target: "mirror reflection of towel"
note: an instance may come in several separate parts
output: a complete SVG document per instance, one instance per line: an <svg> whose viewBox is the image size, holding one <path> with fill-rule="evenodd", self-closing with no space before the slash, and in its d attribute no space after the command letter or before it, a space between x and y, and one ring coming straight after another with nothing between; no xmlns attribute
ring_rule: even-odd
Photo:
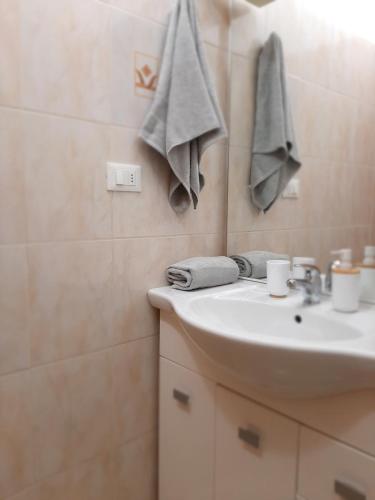
<svg viewBox="0 0 375 500"><path fill-rule="evenodd" d="M253 204L260 210L265 211L269 210L274 203L301 166L294 131L292 117L288 95L283 54L282 43L277 34L272 33L262 50L259 57L256 102L256 110L253 143L250 186Z"/></svg>
<svg viewBox="0 0 375 500"><path fill-rule="evenodd" d="M140 137L168 160L172 173L169 196L169 201L175 212L184 212L192 203L196 209L200 192L204 184L204 177L200 170L200 164L203 153L213 143L226 136L226 129L213 85L211 81L202 43L199 35L195 7L195 0L178 0L171 14L162 60L159 81L154 100L142 126Z"/></svg>

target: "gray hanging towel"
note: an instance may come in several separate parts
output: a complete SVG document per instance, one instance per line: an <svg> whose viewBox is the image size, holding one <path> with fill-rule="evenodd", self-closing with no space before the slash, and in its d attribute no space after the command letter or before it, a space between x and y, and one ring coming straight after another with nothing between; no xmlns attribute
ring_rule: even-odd
<svg viewBox="0 0 375 500"><path fill-rule="evenodd" d="M261 210L266 211L273 205L288 183L301 166L294 132L293 123L287 88L283 52L281 40L277 34L272 33L261 52L259 59L256 99L256 111L253 144L250 186L253 204Z"/></svg>
<svg viewBox="0 0 375 500"><path fill-rule="evenodd" d="M216 141L226 136L226 128L210 76L198 30L194 0L177 0L171 15L163 54L158 86L154 99L140 132L140 137L168 160L172 173L169 196L169 203L178 214L188 209L192 201L196 209L200 191L204 185L204 178L200 170L201 157L206 149Z"/></svg>

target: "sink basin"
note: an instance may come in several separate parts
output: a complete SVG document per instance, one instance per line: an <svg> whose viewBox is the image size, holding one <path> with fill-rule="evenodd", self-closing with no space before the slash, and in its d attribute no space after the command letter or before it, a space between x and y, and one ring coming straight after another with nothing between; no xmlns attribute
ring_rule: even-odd
<svg viewBox="0 0 375 500"><path fill-rule="evenodd" d="M248 282L240 282L232 285L193 292L183 292L166 287L149 291L149 296L152 304L158 308L173 310L177 315L186 333L194 344L215 362L260 390L266 391L281 397L308 398L326 396L356 390L375 387L375 307L363 304L360 311L354 314L344 314L333 311L329 298L324 299L320 305L303 307L301 293L295 292L287 299L273 299L269 297L265 285Z"/></svg>
<svg viewBox="0 0 375 500"><path fill-rule="evenodd" d="M239 342L250 340L272 344L282 342L286 345L296 346L311 343L342 341L358 338L362 335L359 330L334 319L326 318L307 311L301 311L295 308L287 308L275 307L274 305L243 301L229 298L225 299L218 297L204 297L190 301L185 313L184 320L187 327L191 325L208 331L213 329L218 333L226 334L234 339L236 337Z"/></svg>

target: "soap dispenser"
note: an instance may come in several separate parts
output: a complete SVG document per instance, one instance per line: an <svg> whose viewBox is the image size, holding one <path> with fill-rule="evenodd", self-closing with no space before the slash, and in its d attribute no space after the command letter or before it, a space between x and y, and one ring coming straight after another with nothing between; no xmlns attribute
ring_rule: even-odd
<svg viewBox="0 0 375 500"><path fill-rule="evenodd" d="M361 300L368 302L375 303L375 246L366 246L364 252L364 257L363 262L359 264L360 272L360 296Z"/></svg>
<svg viewBox="0 0 375 500"><path fill-rule="evenodd" d="M360 286L360 269L352 266L352 249L343 249L341 250L332 252L332 255L337 255L338 259L332 268L332 299L333 307L336 311L343 312L356 312L359 308Z"/></svg>

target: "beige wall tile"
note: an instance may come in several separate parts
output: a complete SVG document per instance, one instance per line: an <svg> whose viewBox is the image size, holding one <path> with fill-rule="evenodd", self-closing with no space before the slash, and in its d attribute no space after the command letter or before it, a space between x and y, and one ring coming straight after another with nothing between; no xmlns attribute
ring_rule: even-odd
<svg viewBox="0 0 375 500"><path fill-rule="evenodd" d="M228 214L228 226L231 232L244 231L249 231L253 229L254 221L257 217L258 211L251 202L250 182L251 154L250 149L239 147L230 147L229 181Z"/></svg>
<svg viewBox="0 0 375 500"><path fill-rule="evenodd" d="M197 5L202 39L213 45L224 48L228 48L229 38L230 16L230 0L198 0ZM112 6L146 19L150 19L165 25L168 23L168 16L174 4L174 0L159 0L156 2L153 0L139 0L135 2L132 0L101 0Z"/></svg>
<svg viewBox="0 0 375 500"><path fill-rule="evenodd" d="M30 361L29 314L28 289L27 262L26 251L24 247L0 246L0 282L1 286L0 295L0 375L6 373L29 367Z"/></svg>
<svg viewBox="0 0 375 500"><path fill-rule="evenodd" d="M267 25L267 37L273 31L278 33L283 42L286 65L290 73L307 81L316 83L324 86L328 86L328 69L331 62L331 53L333 45L333 23L329 21L324 11L317 12L316 8L312 11L308 3L299 0L285 0L281 2L275 2L266 9Z"/></svg>
<svg viewBox="0 0 375 500"><path fill-rule="evenodd" d="M241 232L233 233L229 233L228 244L228 255L244 252L251 250L266 250L281 253L289 254L291 247L290 239L291 231L285 230L276 230L266 231L261 231Z"/></svg>
<svg viewBox="0 0 375 500"><path fill-rule="evenodd" d="M304 253L317 256L321 264L325 266L330 257L330 250L344 246L351 246L357 253L364 240L370 238L369 223L373 216L371 169L375 152L372 131L375 118L372 88L375 76L374 45L346 31L324 12L314 8L314 2L301 2L297 0L286 0L272 3L264 9L256 9L234 0L232 12L233 19L231 33L232 38L231 105L231 146L230 152L229 191L229 230L228 247L234 252L268 245L275 250L287 249L292 255ZM288 75L288 82L297 139L303 165L298 175L302 187L299 200L279 200L266 215L258 214L251 204L247 186L250 173L251 152L249 138L255 111L251 100L246 93L246 89L254 91L256 76L247 68L251 65L249 57L257 53L271 31L276 31L282 38ZM275 248L271 229L280 237Z"/></svg>
<svg viewBox="0 0 375 500"><path fill-rule="evenodd" d="M61 0L57 2L46 2L42 0L34 0L21 3L22 67L22 102L25 107L54 113L104 121L109 120L110 61L111 57L109 11L103 4L89 0Z"/></svg>
<svg viewBox="0 0 375 500"><path fill-rule="evenodd" d="M201 33L204 40L217 47L228 48L229 44L230 12L230 0L200 0L197 2Z"/></svg>
<svg viewBox="0 0 375 500"><path fill-rule="evenodd" d="M230 145L251 148L253 135L253 123L255 111L256 85L256 70L258 51L254 50L247 58L237 55L232 55L231 85L230 122Z"/></svg>
<svg viewBox="0 0 375 500"><path fill-rule="evenodd" d="M359 93L358 97L368 105L375 107L375 98L372 91L375 84L375 67L374 46L374 42L359 38L355 41L358 48L355 55L355 68L358 72L359 82Z"/></svg>
<svg viewBox="0 0 375 500"><path fill-rule="evenodd" d="M370 106L364 101L360 101L357 105L357 114L354 119L355 127L354 138L354 142L350 157L351 162L356 165L360 164L365 165L372 165L375 157L375 144L373 138L372 128L375 121L375 108Z"/></svg>
<svg viewBox="0 0 375 500"><path fill-rule="evenodd" d="M100 0L107 4L117 8L136 15L143 18L150 19L162 24L167 24L168 15L173 4L173 0L159 0L156 2L152 0L138 0L136 3L132 0Z"/></svg>
<svg viewBox="0 0 375 500"><path fill-rule="evenodd" d="M191 256L208 255L219 255L224 253L223 235L209 235L197 236L188 236L161 238L141 238L125 240L118 240L114 242L114 305L115 309L114 320L115 337L119 343L156 334L158 330L158 313L150 304L147 298L147 291L151 288L166 285L165 271L168 265Z"/></svg>
<svg viewBox="0 0 375 500"><path fill-rule="evenodd" d="M163 235L183 232L185 216L177 216L168 203L169 182L170 174L168 163L160 155L138 138L138 130L119 127L112 127L110 133L110 160L120 162L132 162L142 165L142 193L113 193L113 231L115 237L121 237L142 236L158 234Z"/></svg>
<svg viewBox="0 0 375 500"><path fill-rule="evenodd" d="M228 119L229 115L228 90L229 66L228 55L226 51L218 48L206 43L204 47L208 65L213 83L225 121L229 127Z"/></svg>
<svg viewBox="0 0 375 500"><path fill-rule="evenodd" d="M115 445L119 446L130 440L140 436L145 433L156 429L157 422L158 352L158 344L156 338L151 338L139 340L115 347L111 352L111 359L114 393Z"/></svg>
<svg viewBox="0 0 375 500"><path fill-rule="evenodd" d="M231 52L235 54L239 54L247 57L258 51L265 42L268 28L266 15L267 9L260 9L250 4L247 4L241 0L232 0L231 19Z"/></svg>
<svg viewBox="0 0 375 500"><path fill-rule="evenodd" d="M116 489L114 499L117 500L129 499L134 500L156 500L157 496L157 479L156 456L157 452L156 437L154 434L146 434L145 436L130 442L124 446L116 450L114 454L114 464L115 476L117 479L115 486Z"/></svg>
<svg viewBox="0 0 375 500"><path fill-rule="evenodd" d="M33 447L32 438L33 432L31 416L31 408L29 374L26 372L0 377L0 498L5 498L25 488L34 481L33 469Z"/></svg>
<svg viewBox="0 0 375 500"><path fill-rule="evenodd" d="M327 140L336 134L333 110L334 96L327 90L315 84L309 83L294 77L289 77L288 83L290 91L297 142L301 156L322 157L328 160L333 160L335 151L335 141Z"/></svg>
<svg viewBox="0 0 375 500"><path fill-rule="evenodd" d="M142 18L114 9L111 13L111 41L112 45L111 52L111 123L123 125L134 128L139 128L151 103L152 95L148 97L137 95L135 85L135 54L140 53L152 59L157 59L159 65L162 48L163 39L165 32L165 27Z"/></svg>
<svg viewBox="0 0 375 500"><path fill-rule="evenodd" d="M1 69L0 90L0 104L11 105L16 105L20 103L20 89L21 83L20 79L21 59L20 34L20 4L19 0L0 0L0 65Z"/></svg>
<svg viewBox="0 0 375 500"><path fill-rule="evenodd" d="M229 194L228 225L231 232L271 229L283 229L301 226L302 222L303 214L302 210L305 205L306 200L294 200L280 198L272 209L265 214L259 211L253 204L251 200L250 181L251 163L252 159L250 150L239 147L230 147L230 154L229 183ZM298 174L302 185L303 183L302 174Z"/></svg>
<svg viewBox="0 0 375 500"><path fill-rule="evenodd" d="M44 245L34 245L29 248L31 314L30 322L31 336L31 352L33 365L61 359L106 347L112 344L112 245L110 241L104 242L67 243Z"/></svg>
<svg viewBox="0 0 375 500"><path fill-rule="evenodd" d="M331 52L331 60L328 68L329 88L345 95L360 98L360 81L362 77L361 72L362 70L360 58L361 60L362 44L367 43L346 32L338 27L334 27L333 44ZM347 70L351 67L351 71Z"/></svg>
<svg viewBox="0 0 375 500"><path fill-rule="evenodd" d="M346 202L349 206L349 220L351 225L356 226L364 225L366 226L371 225L372 217L372 201L374 196L373 171L373 167L366 167L358 168L355 164L348 168L348 183L347 198Z"/></svg>
<svg viewBox="0 0 375 500"><path fill-rule="evenodd" d="M108 352L100 352L33 369L31 375L33 411L33 436L35 452L34 460L36 477L42 479L88 459L105 454L111 449L113 441L113 399L111 367Z"/></svg>
<svg viewBox="0 0 375 500"><path fill-rule="evenodd" d="M68 239L91 239L111 236L111 194L106 191L106 177L105 164L108 153L108 141L106 128L102 126L80 121L32 114L26 116L27 138L26 153L27 159L26 176L26 187L28 211L28 232L30 241L52 241Z"/></svg>
<svg viewBox="0 0 375 500"><path fill-rule="evenodd" d="M133 162L142 165L143 184L142 193L113 193L113 229L115 237L126 237L160 235L168 235L192 233L219 232L223 231L226 214L225 198L227 190L226 178L227 150L225 144L221 143L213 146L205 153L202 162L202 171L206 178L206 185L201 193L197 210L191 210L184 214L176 214L169 204L168 199L170 176L170 170L166 161L157 153L138 138L138 131L120 127L112 127L110 133L111 141L110 160L120 162Z"/></svg>
<svg viewBox="0 0 375 500"><path fill-rule="evenodd" d="M162 53L162 49L166 28L163 26L139 17L114 9L111 16L112 41L111 116L111 122L133 128L139 128L150 105L153 93L148 96L140 95L136 92L134 79L136 55L141 54L152 60L156 60L156 66L160 64ZM228 60L227 52L219 49L211 44L206 44L205 47L222 107L224 112L226 111L227 93ZM204 16L208 17L215 8L212 0L205 0Z"/></svg>
<svg viewBox="0 0 375 500"><path fill-rule="evenodd" d="M173 0L131 2L127 0L63 0L59 2L0 0L0 66L6 70L0 81L0 105L19 107L0 109L0 159L3 181L0 185L0 244L12 245L0 247L0 278L6 294L0 294L0 498L16 500L89 500L130 498L136 500L156 498L156 453L157 345L158 313L148 304L147 289L164 284L166 265L193 255L216 255L224 253L227 191L227 143L222 141L208 150L201 165L207 181L197 210L178 217L168 205L169 170L162 159L136 137L151 100L152 92L135 95L135 55L157 67L167 23L167 13ZM225 116L229 117L228 88L228 56L229 0L200 0L198 4L202 35L212 75ZM140 163L143 167L143 193L114 194L106 192L105 165L108 160ZM25 370L10 376L13 370ZM116 344L136 339L125 345Z"/></svg>
<svg viewBox="0 0 375 500"><path fill-rule="evenodd" d="M80 464L73 468L42 481L36 485L14 496L9 500L104 500L113 500L114 487L113 482L113 472L112 462L109 455L105 456L99 457Z"/></svg>
<svg viewBox="0 0 375 500"><path fill-rule="evenodd" d="M318 157L326 160L347 162L350 157L353 145L357 113L357 103L353 98L331 92L315 84L308 83L297 78L291 77L288 79L297 141L300 152L303 156Z"/></svg>
<svg viewBox="0 0 375 500"><path fill-rule="evenodd" d="M0 243L10 243L25 242L27 237L26 220L25 193L25 156L23 118L22 114L16 111L9 110L1 108L0 111L0 159L1 171L0 194Z"/></svg>

